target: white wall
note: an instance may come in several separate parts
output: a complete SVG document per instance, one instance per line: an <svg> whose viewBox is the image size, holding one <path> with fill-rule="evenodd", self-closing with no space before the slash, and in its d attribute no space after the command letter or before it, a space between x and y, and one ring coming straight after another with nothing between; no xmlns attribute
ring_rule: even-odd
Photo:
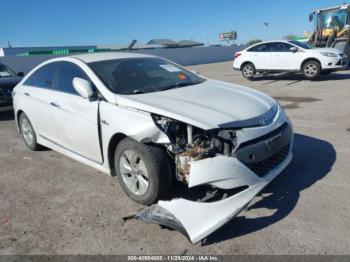
<svg viewBox="0 0 350 262"><path fill-rule="evenodd" d="M232 60L233 62L235 52L240 51L246 47L244 46L238 46L221 46L199 47L179 48L175 48L142 50L132 51L134 52L150 54L162 57L168 59L177 63L184 66L190 65L211 63L218 62L228 61Z"/></svg>
<svg viewBox="0 0 350 262"><path fill-rule="evenodd" d="M245 48L245 46L213 46L209 47L170 48L162 49L143 49L130 51L133 52L151 54L165 58L184 66L217 62L229 61L233 61L234 57L234 53L241 50ZM49 55L34 55L32 56L10 56L0 57L0 62L5 64L12 68L14 71L27 73L33 68L40 63L47 60L59 56Z"/></svg>

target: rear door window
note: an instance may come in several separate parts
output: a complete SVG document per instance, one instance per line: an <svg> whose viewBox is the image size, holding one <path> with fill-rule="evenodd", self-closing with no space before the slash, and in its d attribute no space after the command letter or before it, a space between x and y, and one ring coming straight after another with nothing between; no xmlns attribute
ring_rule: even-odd
<svg viewBox="0 0 350 262"><path fill-rule="evenodd" d="M263 43L265 44L260 44L249 49L247 50L250 52L272 52L273 43Z"/></svg>
<svg viewBox="0 0 350 262"><path fill-rule="evenodd" d="M26 80L24 84L27 85L35 87L50 89L54 89L54 80L57 63L52 63L43 66L36 71Z"/></svg>

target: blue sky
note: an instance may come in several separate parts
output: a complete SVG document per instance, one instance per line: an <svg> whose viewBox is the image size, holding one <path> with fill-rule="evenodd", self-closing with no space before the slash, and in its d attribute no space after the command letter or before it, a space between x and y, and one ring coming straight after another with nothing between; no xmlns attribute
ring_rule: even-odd
<svg viewBox="0 0 350 262"><path fill-rule="evenodd" d="M8 39L13 46L37 46L70 45L119 44L129 43L132 39L136 39L140 42L146 42L153 38L171 38L175 40L190 39L218 44L218 34L223 31L238 30L238 42L243 43L253 38L267 39L267 34L263 24L266 21L270 21L271 25L268 39L276 39L290 33L302 35L305 30L311 30L313 26L308 20L308 15L313 9L335 5L345 1L319 0L245 0L106 0L44 0L22 0L0 0L1 15L0 40L0 47L7 46Z"/></svg>

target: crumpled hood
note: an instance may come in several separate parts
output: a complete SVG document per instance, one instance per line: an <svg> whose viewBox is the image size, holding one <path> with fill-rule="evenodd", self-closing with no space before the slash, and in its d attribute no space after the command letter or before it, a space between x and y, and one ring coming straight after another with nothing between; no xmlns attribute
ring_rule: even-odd
<svg viewBox="0 0 350 262"><path fill-rule="evenodd" d="M172 118L192 125L204 129L213 129L231 122L248 120L260 116L268 111L276 102L270 97L253 89L214 80L208 80L203 83L196 85L178 88L165 91L145 94L129 95L117 95L117 105L129 107Z"/></svg>

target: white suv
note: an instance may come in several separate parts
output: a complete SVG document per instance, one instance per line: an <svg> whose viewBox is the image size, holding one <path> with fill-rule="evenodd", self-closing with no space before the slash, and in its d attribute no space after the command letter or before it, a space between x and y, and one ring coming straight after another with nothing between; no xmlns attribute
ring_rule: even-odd
<svg viewBox="0 0 350 262"><path fill-rule="evenodd" d="M235 59L233 63L233 68L242 71L243 76L248 79L252 79L257 72L302 72L305 78L310 79L315 79L321 74L326 74L346 67L348 63L347 56L340 50L333 48L314 48L306 43L295 41L282 41L272 41L260 43L249 47L243 51L235 53Z"/></svg>

